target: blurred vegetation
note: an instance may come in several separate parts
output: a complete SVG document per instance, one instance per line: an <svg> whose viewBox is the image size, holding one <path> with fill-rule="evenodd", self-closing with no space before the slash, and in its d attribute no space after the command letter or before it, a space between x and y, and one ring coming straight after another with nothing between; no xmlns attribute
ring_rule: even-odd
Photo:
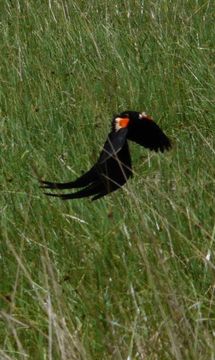
<svg viewBox="0 0 215 360"><path fill-rule="evenodd" d="M0 228L0 358L4 360L15 359L178 359L215 359L214 337L214 283L215 279L214 244L215 237L214 184L214 134L215 130L214 107L214 4L209 1L107 1L60 1L5 0L0 6L0 51L1 55L0 78L1 223ZM167 154L154 154L131 143L134 178L121 190L93 203L87 199L63 202L45 197L38 185L38 176L48 180L65 181L70 180L89 168L96 160L106 138L112 115L128 109L146 112L152 115L172 140L174 149Z"/></svg>

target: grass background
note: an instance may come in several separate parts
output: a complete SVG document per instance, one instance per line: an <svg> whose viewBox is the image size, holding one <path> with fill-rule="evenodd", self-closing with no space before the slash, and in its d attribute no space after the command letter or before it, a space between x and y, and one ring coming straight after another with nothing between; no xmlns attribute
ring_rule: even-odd
<svg viewBox="0 0 215 360"><path fill-rule="evenodd" d="M0 2L0 84L0 160L1 164L0 235L0 359L21 359L215 359L215 282L214 241L215 237L214 184L214 128L214 4L210 1L112 1L34 1L4 1ZM87 199L63 202L45 197L38 186L37 176L50 180L68 181L93 165L105 141L113 114L127 109L146 111L152 115L173 141L173 150L167 154L154 154L131 143L131 149L135 175L125 188L93 204Z"/></svg>

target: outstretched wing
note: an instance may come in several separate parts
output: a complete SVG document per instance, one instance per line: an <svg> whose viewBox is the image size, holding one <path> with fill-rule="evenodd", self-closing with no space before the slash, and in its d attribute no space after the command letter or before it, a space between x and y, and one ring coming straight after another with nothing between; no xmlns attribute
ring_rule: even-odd
<svg viewBox="0 0 215 360"><path fill-rule="evenodd" d="M131 129L129 130L128 139L129 139L151 150L158 151L160 150L162 152L165 150L169 150L171 147L171 143L169 139L164 133L161 129L153 120L149 119L141 119L133 125Z"/></svg>

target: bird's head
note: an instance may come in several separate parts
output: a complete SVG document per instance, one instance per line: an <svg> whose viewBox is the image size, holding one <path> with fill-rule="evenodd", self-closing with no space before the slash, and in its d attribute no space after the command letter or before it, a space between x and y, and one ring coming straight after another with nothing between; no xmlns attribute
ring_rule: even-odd
<svg viewBox="0 0 215 360"><path fill-rule="evenodd" d="M129 111L125 111L115 116L114 117L112 123L112 130L115 131L119 131L120 129L127 128L133 125L133 124L142 120L153 121L153 118L149 115L144 112Z"/></svg>

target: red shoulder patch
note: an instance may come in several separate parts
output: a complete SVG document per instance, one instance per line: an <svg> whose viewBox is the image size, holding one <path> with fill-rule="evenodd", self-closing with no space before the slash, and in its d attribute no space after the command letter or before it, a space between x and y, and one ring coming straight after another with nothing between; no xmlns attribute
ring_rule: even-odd
<svg viewBox="0 0 215 360"><path fill-rule="evenodd" d="M117 131L123 128L129 127L128 126L130 119L127 117L124 118L118 117L116 118L115 119L115 130Z"/></svg>

